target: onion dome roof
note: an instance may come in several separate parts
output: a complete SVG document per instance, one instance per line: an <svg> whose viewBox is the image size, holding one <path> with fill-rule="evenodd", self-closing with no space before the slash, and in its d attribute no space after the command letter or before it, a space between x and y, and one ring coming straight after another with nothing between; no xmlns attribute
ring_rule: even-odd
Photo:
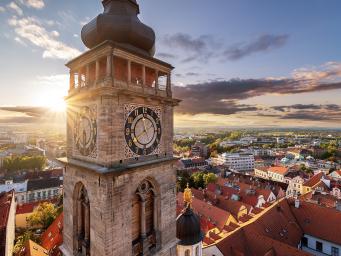
<svg viewBox="0 0 341 256"><path fill-rule="evenodd" d="M103 0L102 3L104 7L104 12L96 17L82 28L81 35L82 40L86 47L92 48L108 40L112 41L126 47L133 51L153 57L155 50L155 34L153 29L142 23L137 16L139 13L139 6L135 0Z"/></svg>

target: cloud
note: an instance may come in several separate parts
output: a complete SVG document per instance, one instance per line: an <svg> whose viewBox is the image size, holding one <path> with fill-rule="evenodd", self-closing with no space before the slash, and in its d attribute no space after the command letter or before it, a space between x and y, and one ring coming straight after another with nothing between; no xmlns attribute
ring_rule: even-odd
<svg viewBox="0 0 341 256"><path fill-rule="evenodd" d="M236 46L230 47L223 52L223 55L229 60L238 60L255 53L260 52L268 51L274 49L279 48L283 46L287 43L289 36L290 35L275 35L267 34L259 37L255 40L245 44L240 44Z"/></svg>
<svg viewBox="0 0 341 256"><path fill-rule="evenodd" d="M199 84L195 84L182 87L178 86L174 86L174 96L184 100L177 109L178 112L192 114L206 113L217 114L226 114L253 110L251 106L238 106L237 101L259 96L274 93L283 95L288 94L295 94L309 92L323 91L337 89L341 89L341 83L325 84L310 84L292 79L273 80L265 79L250 79L246 80L236 79L226 81L216 81ZM228 110L231 107L233 111ZM278 110L282 110L280 106Z"/></svg>
<svg viewBox="0 0 341 256"><path fill-rule="evenodd" d="M6 10L4 7L0 6L0 12L5 12Z"/></svg>
<svg viewBox="0 0 341 256"><path fill-rule="evenodd" d="M47 31L36 18L31 17L19 18L15 16L8 20L9 25L14 28L15 33L22 39L24 39L34 45L39 47L43 49L43 58L62 59L66 60L71 59L77 56L82 52L61 42L56 39L57 34L52 31L52 34Z"/></svg>
<svg viewBox="0 0 341 256"><path fill-rule="evenodd" d="M45 4L43 0L20 0L20 3L24 4L25 6L37 9L41 9L44 8Z"/></svg>
<svg viewBox="0 0 341 256"><path fill-rule="evenodd" d="M48 112L48 109L44 107L0 107L0 110L4 111L13 112L24 114L28 117L36 117L34 118L40 117L42 116Z"/></svg>
<svg viewBox="0 0 341 256"><path fill-rule="evenodd" d="M220 46L220 42L214 37L210 35L203 35L196 37L194 37L188 34L182 33L175 33L177 34L167 35L162 38L163 44L171 49L177 49L189 55L183 59L182 62L190 62L196 60L206 62L214 56L214 50L218 50Z"/></svg>
<svg viewBox="0 0 341 256"><path fill-rule="evenodd" d="M303 68L295 69L292 74L293 78L297 80L306 80L310 81L314 80L319 82L323 82L323 81L327 82L340 81L341 75L341 63L335 62L327 62L319 67L309 68Z"/></svg>
<svg viewBox="0 0 341 256"><path fill-rule="evenodd" d="M68 87L69 83L69 75L65 74L57 74L59 75L42 76L38 76L36 80L36 84L38 85L47 86L53 87L52 86L64 87Z"/></svg>
<svg viewBox="0 0 341 256"><path fill-rule="evenodd" d="M267 34L260 36L255 40L245 43L240 43L236 45L228 47L224 45L222 41L211 35L203 35L195 37L185 33L177 33L175 34L167 35L162 38L162 42L164 46L176 51L181 51L184 58L180 61L183 63L187 63L197 61L206 63L212 59L219 59L223 58L225 60L235 61L258 52L264 52L279 48L283 46L287 43L289 36L288 34L279 35Z"/></svg>
<svg viewBox="0 0 341 256"><path fill-rule="evenodd" d="M159 52L161 53L157 53L156 56L160 58L172 59L176 58L176 55L169 53L163 52Z"/></svg>
<svg viewBox="0 0 341 256"><path fill-rule="evenodd" d="M12 10L16 12L19 16L22 16L23 14L23 10L14 2L12 2L8 4L7 7Z"/></svg>

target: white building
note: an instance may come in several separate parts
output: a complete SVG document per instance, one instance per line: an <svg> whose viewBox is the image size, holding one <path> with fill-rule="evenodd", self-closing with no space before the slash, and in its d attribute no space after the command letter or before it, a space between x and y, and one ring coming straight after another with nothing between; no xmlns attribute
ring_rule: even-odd
<svg viewBox="0 0 341 256"><path fill-rule="evenodd" d="M285 167L281 166L273 166L268 168L268 176L270 180L272 180L285 183L285 175L288 173L289 169Z"/></svg>
<svg viewBox="0 0 341 256"><path fill-rule="evenodd" d="M16 204L14 196L14 190L9 192L0 194L0 211L1 215L0 222L0 255L8 256L12 256L13 252L15 236L15 222L16 208Z"/></svg>
<svg viewBox="0 0 341 256"><path fill-rule="evenodd" d="M238 171L253 171L254 167L254 164L255 160L253 155L251 154L242 154L236 153L232 154L224 153L223 154L219 154L216 160L217 164L226 166L227 167L231 170Z"/></svg>

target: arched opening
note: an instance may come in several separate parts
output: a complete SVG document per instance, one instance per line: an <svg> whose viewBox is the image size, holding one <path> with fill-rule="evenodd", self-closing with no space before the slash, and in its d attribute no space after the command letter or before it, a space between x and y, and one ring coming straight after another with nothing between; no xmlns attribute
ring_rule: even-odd
<svg viewBox="0 0 341 256"><path fill-rule="evenodd" d="M74 229L75 238L74 236L75 242L74 240L75 252L80 255L90 256L90 204L87 191L82 183L78 183L75 187L75 191L74 193L75 197L74 216L73 220L74 220Z"/></svg>
<svg viewBox="0 0 341 256"><path fill-rule="evenodd" d="M190 256L190 251L191 250L187 249L185 251L185 256Z"/></svg>
<svg viewBox="0 0 341 256"><path fill-rule="evenodd" d="M133 256L137 256L142 255L147 252L156 250L157 246L158 214L158 207L157 194L154 185L148 180L144 180L140 184L135 192L132 203L132 242Z"/></svg>

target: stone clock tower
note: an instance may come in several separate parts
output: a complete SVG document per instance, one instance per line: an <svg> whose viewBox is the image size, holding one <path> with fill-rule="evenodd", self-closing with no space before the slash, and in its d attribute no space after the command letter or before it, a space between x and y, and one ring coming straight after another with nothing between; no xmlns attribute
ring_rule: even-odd
<svg viewBox="0 0 341 256"><path fill-rule="evenodd" d="M155 35L153 30L138 20L139 8L136 0L103 0L104 12L82 28L82 40L90 50L66 64L70 71L70 89L66 99L68 104L67 119L67 158L60 159L66 166L64 174L64 242L61 248L64 255L91 255L95 256L114 255L121 256L154 255L176 255L176 176L172 149L173 129L173 108L180 102L172 98L171 81L172 66L153 57L154 53Z"/></svg>

